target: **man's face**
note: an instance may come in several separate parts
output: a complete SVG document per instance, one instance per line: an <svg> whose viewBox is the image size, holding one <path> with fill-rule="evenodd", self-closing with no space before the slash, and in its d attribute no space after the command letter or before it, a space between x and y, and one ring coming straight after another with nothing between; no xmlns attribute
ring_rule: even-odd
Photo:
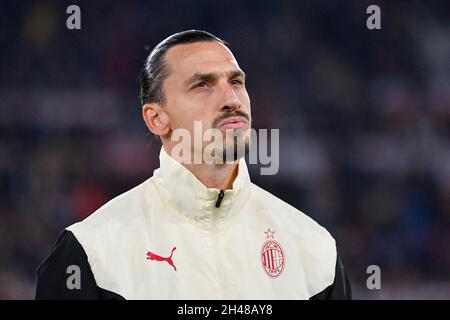
<svg viewBox="0 0 450 320"><path fill-rule="evenodd" d="M223 154L232 147L236 148L237 144L244 144L248 151L248 147L251 124L251 115L250 100L245 87L245 76L234 57L228 48L219 42L214 41L210 42L201 42L176 46L168 50L165 56L165 60L169 73L163 84L166 102L163 108L169 118L171 133L180 128L187 129L194 139L194 121L200 121L202 125L202 134L207 130L213 128L219 129L223 136L222 142L220 142ZM211 142L203 140L201 147L192 143L190 153L200 152ZM233 137L234 133L238 138Z"/></svg>

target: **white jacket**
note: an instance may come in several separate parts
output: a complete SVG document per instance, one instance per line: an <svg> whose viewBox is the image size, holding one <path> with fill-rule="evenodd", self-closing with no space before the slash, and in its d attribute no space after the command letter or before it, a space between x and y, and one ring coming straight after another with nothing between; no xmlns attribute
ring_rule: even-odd
<svg viewBox="0 0 450 320"><path fill-rule="evenodd" d="M231 190L224 191L223 198L220 190L206 187L188 170L168 155L162 147L160 155L160 166L148 180L110 201L84 220L68 227L61 235L51 255L41 265L38 270L37 298L105 299L110 298L139 299L298 299L323 298L349 298L348 282L338 258L335 241L325 229L300 211L251 182L244 158L239 161L239 171ZM66 266L73 265L80 266L81 282L80 288L76 288L76 279L70 279L73 283L72 288L67 289L68 277L76 274L68 272ZM48 285L59 287L49 293Z"/></svg>

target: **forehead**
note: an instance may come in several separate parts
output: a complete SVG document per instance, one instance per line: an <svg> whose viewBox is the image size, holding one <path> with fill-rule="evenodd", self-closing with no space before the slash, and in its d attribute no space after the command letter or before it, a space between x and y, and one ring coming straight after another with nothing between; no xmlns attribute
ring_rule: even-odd
<svg viewBox="0 0 450 320"><path fill-rule="evenodd" d="M223 72L234 70L240 70L238 63L229 49L224 45L215 41L209 42L200 42L189 44L178 45L169 49L165 56L165 61L170 71L169 78L186 78L196 73Z"/></svg>

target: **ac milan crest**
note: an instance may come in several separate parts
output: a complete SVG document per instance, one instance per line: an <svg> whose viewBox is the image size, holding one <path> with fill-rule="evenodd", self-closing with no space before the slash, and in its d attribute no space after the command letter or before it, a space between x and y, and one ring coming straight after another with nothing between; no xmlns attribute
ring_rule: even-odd
<svg viewBox="0 0 450 320"><path fill-rule="evenodd" d="M273 234L276 232L270 230L270 227L266 233L267 239L272 238L273 240L267 240L264 244L261 253L261 260L265 271L270 277L275 278L279 276L284 269L285 261L285 257L284 252L280 244L274 240Z"/></svg>

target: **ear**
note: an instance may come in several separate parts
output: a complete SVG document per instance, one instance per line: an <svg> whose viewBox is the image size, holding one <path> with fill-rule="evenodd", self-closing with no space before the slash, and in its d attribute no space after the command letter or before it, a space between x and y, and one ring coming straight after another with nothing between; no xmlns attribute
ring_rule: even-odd
<svg viewBox="0 0 450 320"><path fill-rule="evenodd" d="M142 111L143 118L148 128L152 133L161 137L165 136L169 133L170 129L170 122L169 118L167 114L159 104L155 103L144 104Z"/></svg>

